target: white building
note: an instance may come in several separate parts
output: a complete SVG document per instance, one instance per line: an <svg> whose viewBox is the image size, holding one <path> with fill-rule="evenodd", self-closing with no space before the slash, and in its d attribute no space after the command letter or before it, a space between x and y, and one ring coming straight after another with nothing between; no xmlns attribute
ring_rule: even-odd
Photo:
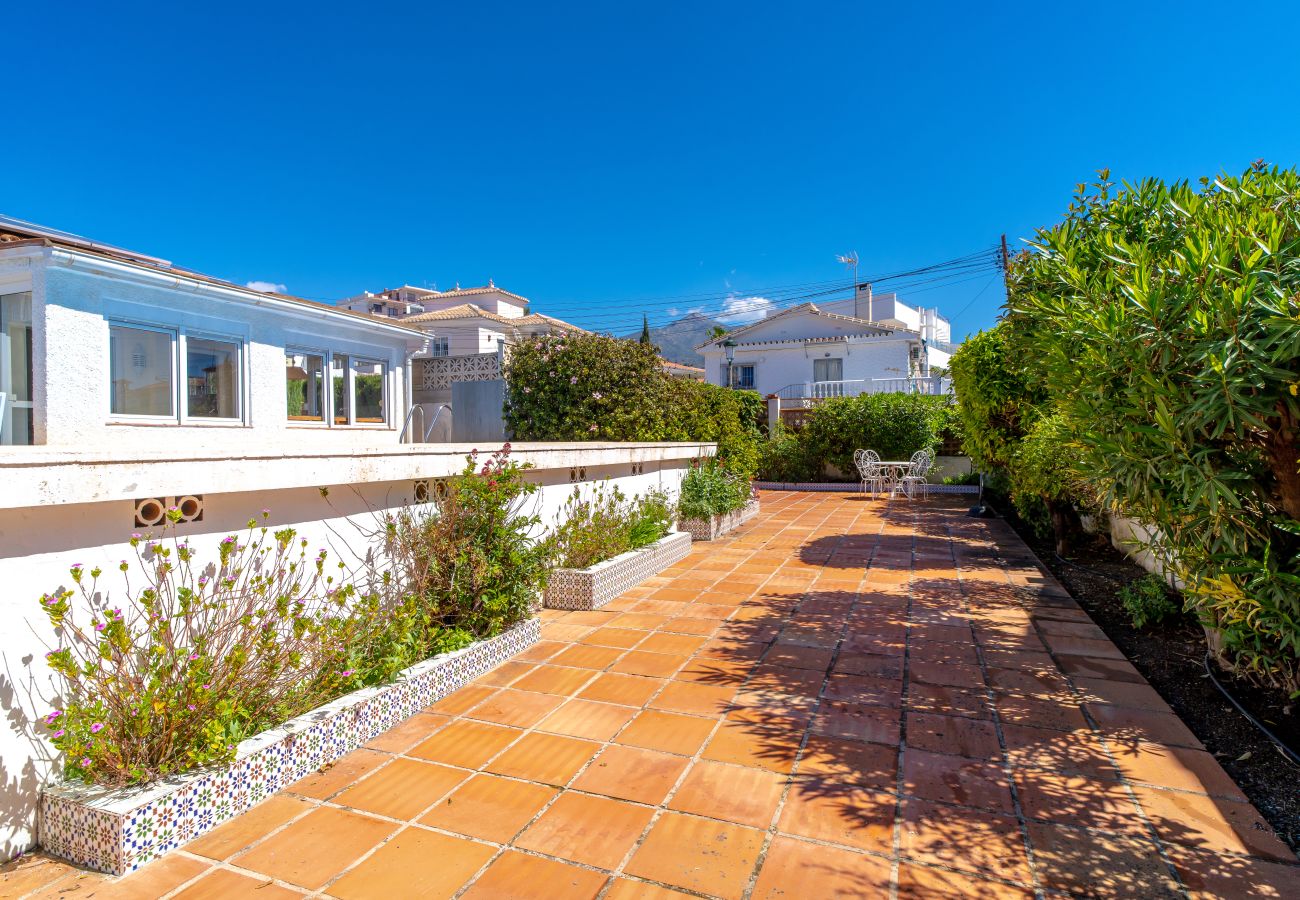
<svg viewBox="0 0 1300 900"><path fill-rule="evenodd" d="M93 605L128 608L118 562L135 558L130 535L155 529L165 508L176 507L182 518L176 533L191 544L201 565L216 558L218 541L265 513L268 527L292 527L314 548L325 548L352 573L364 572L388 512L436 494L437 481L463 470L471 444L399 444L408 399L410 359L425 346L429 336L400 322L281 295L255 292L155 258L0 217L0 395L4 446L0 446L0 727L0 862L39 843L38 798L42 785L57 778L60 765L40 718L60 706L59 687L43 657L55 641L52 627L38 605L42 593L72 586L68 570L75 564L107 572ZM515 444L514 454L541 489L533 498L543 523L557 523L576 482L612 482L630 496L653 489L675 493L693 460L713 453L713 445L694 443L612 444Z"/></svg>
<svg viewBox="0 0 1300 900"><path fill-rule="evenodd" d="M734 330L697 348L704 357L707 381L756 391L765 396L776 395L784 399L820 398L890 391L945 392L947 383L934 370L947 367L952 353L950 323L935 310L916 308L901 302L894 294L872 296L869 286L864 286L858 298L820 304L807 303L772 314L752 324Z"/></svg>

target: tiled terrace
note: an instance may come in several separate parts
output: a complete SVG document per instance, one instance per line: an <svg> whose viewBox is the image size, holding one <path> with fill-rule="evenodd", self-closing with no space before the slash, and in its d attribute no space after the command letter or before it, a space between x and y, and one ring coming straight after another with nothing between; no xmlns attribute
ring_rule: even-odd
<svg viewBox="0 0 1300 900"><path fill-rule="evenodd" d="M346 758L179 851L116 883L38 857L2 876L0 894L47 896L295 897L638 898L1010 897L1080 893L1092 896L1297 896L1297 863L1211 756L1001 521L968 519L953 501L886 505L854 495L768 494L762 516L727 540L696 546L688 559L598 612L546 613L543 643Z"/></svg>

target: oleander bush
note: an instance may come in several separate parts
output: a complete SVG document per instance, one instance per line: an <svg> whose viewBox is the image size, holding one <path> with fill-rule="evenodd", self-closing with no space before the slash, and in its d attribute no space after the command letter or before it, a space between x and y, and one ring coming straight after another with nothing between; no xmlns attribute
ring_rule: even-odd
<svg viewBox="0 0 1300 900"><path fill-rule="evenodd" d="M116 574L74 565L69 572L72 583L40 598L57 642L46 658L61 682L61 706L43 718L51 741L63 754L67 777L110 786L148 782L206 765L231 762L240 741L362 686L387 682L413 663L498 633L531 613L551 567L552 545L532 537L539 520L525 511L525 499L538 488L523 479L523 468L509 460L508 446L479 467L473 456L437 505L400 511L385 522L373 563L357 574L288 528L274 529L251 520L245 533L223 537L209 555L176 534L180 513L172 508L160 533L132 535L133 560L121 560Z"/></svg>
<svg viewBox="0 0 1300 900"><path fill-rule="evenodd" d="M749 481L728 470L714 458L695 462L683 477L678 503L679 515L684 519L708 519L738 510L748 502L753 492Z"/></svg>
<svg viewBox="0 0 1300 900"><path fill-rule="evenodd" d="M1154 179L1116 186L1104 171L1096 184L1080 186L1061 224L1040 231L1010 266L1007 320L1033 364L1025 374L1069 422L1082 471L1107 505L1140 520L1161 535L1157 547L1205 627L1210 648L1237 671L1300 695L1300 342L1300 174L1256 164L1241 175L1170 184Z"/></svg>

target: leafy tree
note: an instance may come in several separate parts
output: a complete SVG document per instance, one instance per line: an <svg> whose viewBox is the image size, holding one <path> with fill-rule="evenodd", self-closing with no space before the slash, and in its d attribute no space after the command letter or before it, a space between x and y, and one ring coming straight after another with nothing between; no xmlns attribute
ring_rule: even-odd
<svg viewBox="0 0 1300 900"><path fill-rule="evenodd" d="M640 338L640 343L644 345L649 345L652 343L650 331L648 324L648 317L643 313L643 327Z"/></svg>

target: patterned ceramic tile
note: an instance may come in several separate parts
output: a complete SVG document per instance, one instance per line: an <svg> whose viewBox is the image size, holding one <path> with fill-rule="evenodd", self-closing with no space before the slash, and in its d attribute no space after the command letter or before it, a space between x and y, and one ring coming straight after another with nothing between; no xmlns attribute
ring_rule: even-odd
<svg viewBox="0 0 1300 900"><path fill-rule="evenodd" d="M54 785L43 789L40 802L40 842L46 851L92 869L118 875L129 872L201 835L246 810L301 777L340 757L537 642L540 637L540 621L531 618L498 636L413 667L406 679L377 691L369 689L286 724L288 733L264 746L257 745L226 768L193 773L178 780L169 790L110 791L90 789L81 785Z"/></svg>
<svg viewBox="0 0 1300 900"><path fill-rule="evenodd" d="M673 532L649 547L622 554L584 570L558 569L552 575L545 593L544 606L554 609L588 610L602 607L626 591L683 558L690 552L691 536L685 532Z"/></svg>
<svg viewBox="0 0 1300 900"><path fill-rule="evenodd" d="M748 521L758 514L760 510L759 500L751 500L738 510L708 519L682 519L677 528L690 534L694 541L709 541L714 540Z"/></svg>

